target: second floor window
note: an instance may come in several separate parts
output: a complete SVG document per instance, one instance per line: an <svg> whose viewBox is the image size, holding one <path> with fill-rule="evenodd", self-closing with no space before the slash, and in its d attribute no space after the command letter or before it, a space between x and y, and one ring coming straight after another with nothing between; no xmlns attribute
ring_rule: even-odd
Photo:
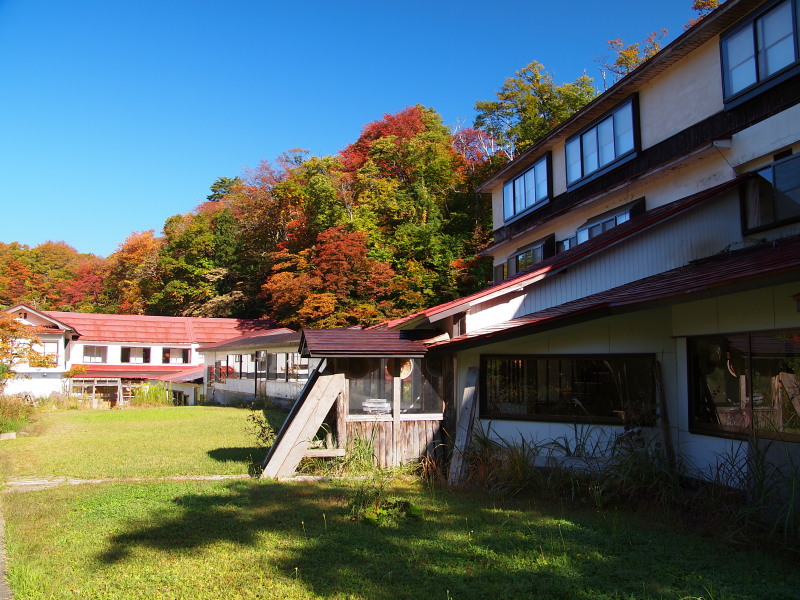
<svg viewBox="0 0 800 600"><path fill-rule="evenodd" d="M633 99L630 99L607 115L599 122L570 139L566 143L567 183L571 185L603 169L631 152L635 149Z"/></svg>
<svg viewBox="0 0 800 600"><path fill-rule="evenodd" d="M797 62L797 24L798 0L783 0L724 37L721 41L725 98L728 99L770 78L787 67Z"/></svg>
<svg viewBox="0 0 800 600"><path fill-rule="evenodd" d="M756 177L748 181L743 190L744 229L746 233L762 230L793 222L800 221L800 155L794 155L773 163L757 171Z"/></svg>
<svg viewBox="0 0 800 600"><path fill-rule="evenodd" d="M162 362L166 364L185 364L190 362L190 349L172 348L162 348Z"/></svg>
<svg viewBox="0 0 800 600"><path fill-rule="evenodd" d="M503 192L504 212L505 221L509 219L547 201L550 195L549 187L549 157L545 156L539 160L525 172L505 183Z"/></svg>
<svg viewBox="0 0 800 600"><path fill-rule="evenodd" d="M107 348L104 346L83 346L83 361L86 363L107 363Z"/></svg>
<svg viewBox="0 0 800 600"><path fill-rule="evenodd" d="M143 364L150 363L150 348L132 347L121 347L121 363Z"/></svg>

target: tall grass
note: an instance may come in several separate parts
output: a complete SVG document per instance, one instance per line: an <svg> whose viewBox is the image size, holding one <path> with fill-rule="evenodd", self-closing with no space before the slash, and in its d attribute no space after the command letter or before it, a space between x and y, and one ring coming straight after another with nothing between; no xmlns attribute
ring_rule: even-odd
<svg viewBox="0 0 800 600"><path fill-rule="evenodd" d="M29 421L35 410L35 405L26 397L22 395L0 395L0 433L14 432L20 429Z"/></svg>

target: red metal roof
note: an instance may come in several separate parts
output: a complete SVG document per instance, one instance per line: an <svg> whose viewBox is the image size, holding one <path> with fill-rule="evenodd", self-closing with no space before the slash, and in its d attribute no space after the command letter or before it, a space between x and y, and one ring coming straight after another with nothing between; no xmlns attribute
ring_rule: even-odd
<svg viewBox="0 0 800 600"><path fill-rule="evenodd" d="M751 175L744 175L740 177L665 205L647 211L642 214L566 251L543 260L530 269L473 294L429 308L404 318L388 321L379 326L393 328L415 321L420 318L430 318L463 305L465 309L489 296L493 296L506 290L511 291L545 277L551 276L580 261L584 260L687 211L696 206L738 185Z"/></svg>
<svg viewBox="0 0 800 600"><path fill-rule="evenodd" d="M203 377L203 367L195 365L150 365L142 364L120 365L96 364L82 364L73 366L87 369L76 378L118 378L141 379L169 380L168 378L179 376L188 372L200 371L198 377Z"/></svg>
<svg viewBox="0 0 800 600"><path fill-rule="evenodd" d="M586 321L618 313L644 309L662 303L667 305L696 299L702 295L729 293L762 285L771 285L800 279L800 236L751 248L725 253L615 288L471 332L445 341L433 343L428 347L450 351L496 342L575 322Z"/></svg>
<svg viewBox="0 0 800 600"><path fill-rule="evenodd" d="M300 350L301 354L308 357L379 356L401 356L406 357L423 356L427 350L423 340L436 336L436 332L416 330L358 329L306 329L301 332Z"/></svg>
<svg viewBox="0 0 800 600"><path fill-rule="evenodd" d="M166 344L216 343L248 333L261 332L275 327L274 322L267 320L250 320L223 318L171 317L157 316L101 314L49 311L42 311L42 314L65 324L79 332L82 341L129 342Z"/></svg>

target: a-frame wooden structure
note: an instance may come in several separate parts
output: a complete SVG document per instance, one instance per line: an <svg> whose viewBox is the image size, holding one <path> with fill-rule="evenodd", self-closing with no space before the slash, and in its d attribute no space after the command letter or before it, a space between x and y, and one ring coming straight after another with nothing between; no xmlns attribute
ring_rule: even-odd
<svg viewBox="0 0 800 600"><path fill-rule="evenodd" d="M311 448L311 443L331 410L344 393L345 380L343 374L324 374L325 360L311 374L302 392L280 430L273 445L263 463L262 478L283 478L293 476L300 461L305 456L332 456L344 454L344 449L336 449L316 450Z"/></svg>

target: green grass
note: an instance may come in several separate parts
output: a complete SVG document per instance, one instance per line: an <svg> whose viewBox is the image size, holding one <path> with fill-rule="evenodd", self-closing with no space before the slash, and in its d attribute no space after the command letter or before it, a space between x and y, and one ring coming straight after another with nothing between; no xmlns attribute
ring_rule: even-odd
<svg viewBox="0 0 800 600"><path fill-rule="evenodd" d="M357 484L335 483L320 484L276 483L242 481L127 484L109 484L5 494L10 583L18 600L37 598L190 598L361 599L384 600L427 598L456 599L506 598L665 599L699 598L714 599L796 598L800 575L797 565L779 556L751 550L736 550L699 537L644 523L639 517L617 513L603 514L533 506L529 501L443 490L433 491L413 483L392 482L389 490L420 508L421 518L405 518L386 528L351 519L347 504Z"/></svg>
<svg viewBox="0 0 800 600"><path fill-rule="evenodd" d="M796 598L800 583L797 556L762 548L735 547L684 530L655 512L596 511L559 503L545 503L523 493L513 497L443 489L416 480L286 483L244 479L220 481L115 482L23 492L5 488L0 498L5 517L8 578L16 600L77 598L84 599L156 598L209 600L221 598L326 599L513 599L728 600ZM34 435L0 444L3 477L57 475L87 478L246 473L256 440L246 430L247 409L181 407L164 409L68 412L43 415L31 430ZM384 519L366 519L373 496L385 507L410 507ZM268 414L277 426L283 414Z"/></svg>
<svg viewBox="0 0 800 600"><path fill-rule="evenodd" d="M27 429L28 435L0 445L0 477L5 479L29 476L62 476L86 479L132 477L156 477L190 475L217 475L246 474L253 461L260 462L267 451L257 447L255 438L248 432L246 422L249 411L245 409L197 406L118 410L70 411L36 414L36 421Z"/></svg>

